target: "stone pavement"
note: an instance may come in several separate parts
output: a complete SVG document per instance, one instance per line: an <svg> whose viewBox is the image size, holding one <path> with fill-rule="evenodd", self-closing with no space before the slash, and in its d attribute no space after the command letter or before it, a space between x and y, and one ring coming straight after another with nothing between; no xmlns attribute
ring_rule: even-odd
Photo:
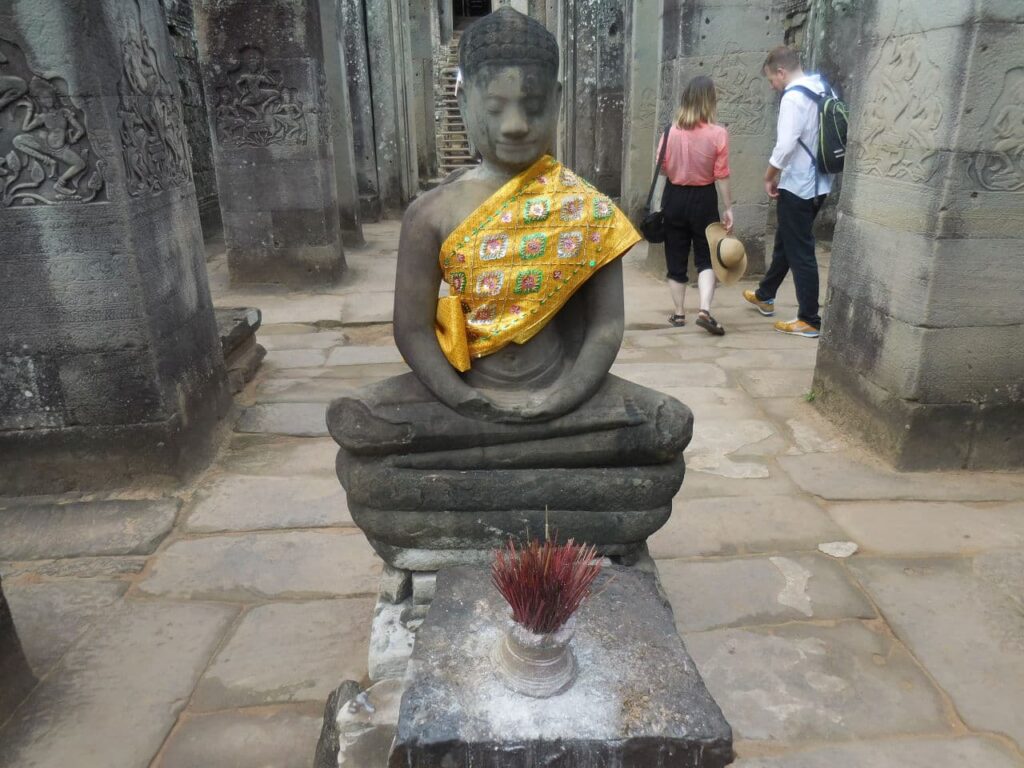
<svg viewBox="0 0 1024 768"><path fill-rule="evenodd" d="M639 269L643 254L634 254L627 265L627 334L615 373L680 397L697 416L687 475L672 520L650 543L688 648L735 730L740 768L1024 768L1024 474L898 474L878 465L819 418L809 400L816 342L773 333L770 322L742 304L739 287L721 289L715 312L729 333L716 339L695 326L669 329L667 292L659 281ZM28 657L40 681L33 694L0 729L0 768L309 767L326 696L341 680L365 678L367 635L380 563L347 515L344 493L333 476L334 447L324 430L324 405L348 389L406 370L389 334L397 222L366 226L367 248L348 252L351 275L336 289L313 293L227 290L223 258L211 262L213 288L218 306L258 305L265 315L259 339L270 351L257 378L239 397L239 418L215 465L185 488L131 488L112 494L0 500L0 573ZM818 546L852 540L860 550L847 560L825 555ZM790 284L779 300L780 317L796 313Z"/></svg>

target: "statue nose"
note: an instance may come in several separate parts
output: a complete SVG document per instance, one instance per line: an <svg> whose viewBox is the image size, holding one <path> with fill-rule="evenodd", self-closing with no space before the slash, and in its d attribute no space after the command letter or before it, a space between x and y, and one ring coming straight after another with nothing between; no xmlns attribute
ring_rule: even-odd
<svg viewBox="0 0 1024 768"><path fill-rule="evenodd" d="M520 138L528 134L529 126L522 111L520 110L509 110L502 121L501 130L502 135L508 138Z"/></svg>

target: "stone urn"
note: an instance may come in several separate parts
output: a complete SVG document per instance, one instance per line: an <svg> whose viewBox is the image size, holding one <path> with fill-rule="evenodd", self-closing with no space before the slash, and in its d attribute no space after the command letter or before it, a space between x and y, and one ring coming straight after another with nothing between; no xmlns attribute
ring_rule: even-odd
<svg viewBox="0 0 1024 768"><path fill-rule="evenodd" d="M536 634L514 621L509 613L506 619L506 629L494 647L493 657L497 671L504 684L515 692L536 698L547 698L563 692L573 684L577 673L577 664L571 645L575 630L575 617L571 617L563 626L553 633Z"/></svg>

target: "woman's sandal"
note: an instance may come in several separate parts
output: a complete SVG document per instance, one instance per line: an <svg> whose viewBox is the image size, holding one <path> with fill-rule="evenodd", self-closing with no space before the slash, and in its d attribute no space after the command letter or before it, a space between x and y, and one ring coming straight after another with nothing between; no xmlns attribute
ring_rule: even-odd
<svg viewBox="0 0 1024 768"><path fill-rule="evenodd" d="M725 334L724 328L707 312L703 310L699 312L696 324L704 329L714 335L720 336Z"/></svg>
<svg viewBox="0 0 1024 768"><path fill-rule="evenodd" d="M685 315L675 314L671 314L668 319L669 324L675 327L680 327L685 326Z"/></svg>

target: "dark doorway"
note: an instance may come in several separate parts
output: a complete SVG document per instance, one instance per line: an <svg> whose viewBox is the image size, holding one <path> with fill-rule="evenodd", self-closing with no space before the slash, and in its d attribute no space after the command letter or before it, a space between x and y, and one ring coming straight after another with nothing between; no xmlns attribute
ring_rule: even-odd
<svg viewBox="0 0 1024 768"><path fill-rule="evenodd" d="M453 17L456 29L463 28L469 23L476 18L489 14L492 9L491 0L452 0Z"/></svg>

